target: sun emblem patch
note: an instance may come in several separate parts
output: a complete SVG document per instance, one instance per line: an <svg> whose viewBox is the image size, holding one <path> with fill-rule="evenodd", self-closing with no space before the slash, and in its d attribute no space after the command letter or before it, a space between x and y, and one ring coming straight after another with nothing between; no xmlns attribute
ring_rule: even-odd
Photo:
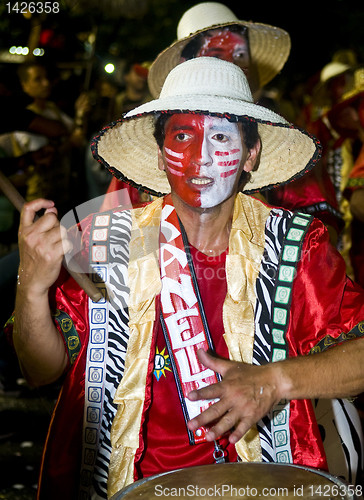
<svg viewBox="0 0 364 500"><path fill-rule="evenodd" d="M156 348L155 360L154 367L154 374L158 382L162 374L165 378L166 376L166 371L172 371L170 368L170 360L168 352L165 354L166 347L165 346L161 352L160 353L157 346Z"/></svg>

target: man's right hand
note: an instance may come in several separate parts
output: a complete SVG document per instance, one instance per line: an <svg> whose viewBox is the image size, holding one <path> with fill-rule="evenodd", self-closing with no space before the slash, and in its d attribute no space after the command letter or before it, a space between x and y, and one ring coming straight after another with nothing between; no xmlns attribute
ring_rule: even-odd
<svg viewBox="0 0 364 500"><path fill-rule="evenodd" d="M38 199L25 204L21 212L18 238L19 244L20 259L18 285L18 289L36 294L42 294L47 293L49 288L55 281L59 274L64 254L72 249L72 244L67 238L66 229L60 225L57 216L57 211L52 200ZM37 212L43 209L45 210L44 214L38 220L34 221Z"/></svg>
<svg viewBox="0 0 364 500"><path fill-rule="evenodd" d="M15 320L13 332L14 345L23 374L31 386L36 387L54 382L61 376L67 366L68 358L64 347L63 338L59 333L52 319L49 302L48 291L58 277L64 254L72 249L72 244L67 238L66 229L61 226L57 218L57 211L52 200L38 199L25 204L21 213L19 231L19 249L20 257L19 274L15 307ZM34 222L37 211L44 209L44 215Z"/></svg>

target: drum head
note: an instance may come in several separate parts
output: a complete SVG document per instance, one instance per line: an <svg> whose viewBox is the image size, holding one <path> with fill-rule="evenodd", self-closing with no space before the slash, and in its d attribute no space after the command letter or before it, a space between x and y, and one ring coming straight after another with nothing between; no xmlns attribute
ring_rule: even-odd
<svg viewBox="0 0 364 500"><path fill-rule="evenodd" d="M301 466L264 463L230 463L224 464L206 465L182 469L142 479L123 489L112 497L111 500L147 500L168 497L176 497L197 500L205 500L213 498L223 498L227 500L246 499L252 500L252 497L261 497L265 499L283 500L288 498L297 500L301 498L313 500L334 499L352 500L356 498L354 488L336 477L322 471Z"/></svg>

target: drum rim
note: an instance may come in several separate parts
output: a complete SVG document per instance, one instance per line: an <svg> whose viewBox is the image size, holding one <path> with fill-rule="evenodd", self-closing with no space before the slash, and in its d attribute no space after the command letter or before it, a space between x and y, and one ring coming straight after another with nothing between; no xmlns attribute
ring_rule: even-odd
<svg viewBox="0 0 364 500"><path fill-rule="evenodd" d="M124 496L145 483L172 473L178 472L182 470L191 469L211 465L227 466L234 465L240 465L249 466L254 464L262 466L266 465L281 466L289 467L304 470L318 474L332 481L336 484L343 485L341 484L347 485L351 484L344 479L323 470L302 465L271 462L228 462L230 463L218 464L209 464L199 465L177 469L172 471L162 472L162 473L140 479L129 485L124 488L112 496L109 500L121 500ZM357 499L358 498L355 494L351 495L347 492L347 498Z"/></svg>

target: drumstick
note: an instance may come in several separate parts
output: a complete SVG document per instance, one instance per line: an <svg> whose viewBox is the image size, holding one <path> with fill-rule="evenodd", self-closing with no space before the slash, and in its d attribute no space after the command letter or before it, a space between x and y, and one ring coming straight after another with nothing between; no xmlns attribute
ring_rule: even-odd
<svg viewBox="0 0 364 500"><path fill-rule="evenodd" d="M64 257L63 262L63 266L67 269L68 273L72 276L79 285L94 302L97 302L103 297L101 292L96 286L90 279L87 274L81 272L77 272L70 269ZM5 175L0 171L0 188L17 210L18 210L20 213L25 203L25 200ZM77 265L73 259L71 259L73 268L76 264Z"/></svg>

